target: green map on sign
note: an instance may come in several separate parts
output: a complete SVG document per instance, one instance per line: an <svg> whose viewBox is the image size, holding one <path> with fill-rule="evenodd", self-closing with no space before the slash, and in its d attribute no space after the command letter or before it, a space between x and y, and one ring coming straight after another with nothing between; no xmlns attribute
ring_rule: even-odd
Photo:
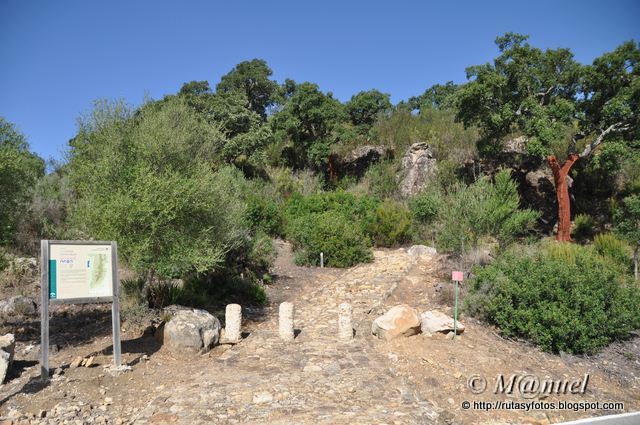
<svg viewBox="0 0 640 425"><path fill-rule="evenodd" d="M88 265L89 269L89 288L95 288L102 287L108 285L107 278L107 273L109 264L107 255L99 253L93 253L89 255Z"/></svg>

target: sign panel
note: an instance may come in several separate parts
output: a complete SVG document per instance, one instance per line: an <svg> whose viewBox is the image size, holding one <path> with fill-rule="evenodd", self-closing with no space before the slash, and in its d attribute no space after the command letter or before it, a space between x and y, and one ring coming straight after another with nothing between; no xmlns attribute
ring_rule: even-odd
<svg viewBox="0 0 640 425"><path fill-rule="evenodd" d="M70 299L105 297L113 297L112 254L112 248L111 244L106 245L92 244L83 245L79 244L51 244L49 255L49 299L65 300Z"/></svg>
<svg viewBox="0 0 640 425"><path fill-rule="evenodd" d="M463 280L463 272L461 271L452 271L452 280L455 281L462 282Z"/></svg>
<svg viewBox="0 0 640 425"><path fill-rule="evenodd" d="M49 304L70 303L112 303L113 346L114 362L116 368L121 368L120 314L119 309L119 291L117 245L115 241L59 241L41 240L41 247L41 342L40 357L41 377L44 382L49 381Z"/></svg>

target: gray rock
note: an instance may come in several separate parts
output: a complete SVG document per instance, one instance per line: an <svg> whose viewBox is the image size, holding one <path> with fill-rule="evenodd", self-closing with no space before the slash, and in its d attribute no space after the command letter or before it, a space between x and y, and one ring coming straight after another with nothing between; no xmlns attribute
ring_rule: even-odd
<svg viewBox="0 0 640 425"><path fill-rule="evenodd" d="M420 331L420 317L415 309L405 304L401 304L393 307L383 315L375 319L372 324L372 333L381 339L390 340L399 336L410 336L416 334Z"/></svg>
<svg viewBox="0 0 640 425"><path fill-rule="evenodd" d="M436 160L433 156L431 147L425 143L414 143L408 150L402 159L402 167L400 184L399 186L401 195L406 198L414 195L424 189L436 172L437 168Z"/></svg>
<svg viewBox="0 0 640 425"><path fill-rule="evenodd" d="M436 248L426 246L422 245L414 245L407 250L408 254L413 257L429 256L433 256L438 254Z"/></svg>
<svg viewBox="0 0 640 425"><path fill-rule="evenodd" d="M0 303L0 313L7 315L11 315L30 316L36 315L38 311L37 305L33 299L29 297L21 296L14 296Z"/></svg>
<svg viewBox="0 0 640 425"><path fill-rule="evenodd" d="M7 373L11 367L13 361L15 348L15 338L13 334L6 334L0 338L0 385L4 382Z"/></svg>
<svg viewBox="0 0 640 425"><path fill-rule="evenodd" d="M446 333L453 332L454 328L454 319L441 312L433 310L434 311L427 311L421 314L420 319L422 332L426 334L430 334L438 332ZM464 332L465 328L463 324L459 321L457 321L457 333L459 334Z"/></svg>
<svg viewBox="0 0 640 425"><path fill-rule="evenodd" d="M163 342L170 351L179 354L186 352L205 352L218 343L220 335L221 326L218 319L206 311L197 309L178 309L170 320L165 325L163 331Z"/></svg>

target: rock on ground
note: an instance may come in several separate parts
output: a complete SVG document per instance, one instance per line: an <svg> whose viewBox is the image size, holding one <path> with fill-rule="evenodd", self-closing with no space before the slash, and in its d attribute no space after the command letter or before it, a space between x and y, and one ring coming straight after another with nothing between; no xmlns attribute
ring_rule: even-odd
<svg viewBox="0 0 640 425"><path fill-rule="evenodd" d="M428 144L420 142L412 145L402 159L402 168L400 185L399 186L401 195L406 198L414 195L420 192L428 183L430 179L434 176L437 169L437 164L432 152L431 148Z"/></svg>
<svg viewBox="0 0 640 425"><path fill-rule="evenodd" d="M441 332L447 333L454 330L454 319L441 312L433 310L424 312L420 317L421 321L421 331L426 334ZM457 333L459 334L464 332L465 328L463 324L459 321L457 321Z"/></svg>
<svg viewBox="0 0 640 425"><path fill-rule="evenodd" d="M219 342L221 326L218 319L206 311L197 309L180 309L175 312L170 320L165 324L163 332L163 343L170 351L179 354L186 352L206 352Z"/></svg>
<svg viewBox="0 0 640 425"><path fill-rule="evenodd" d="M6 376L12 364L14 355L15 347L15 338L13 334L6 334L0 338L0 385L4 382Z"/></svg>
<svg viewBox="0 0 640 425"><path fill-rule="evenodd" d="M37 305L32 298L18 295L10 298L4 301L0 301L0 313L7 315L18 315L29 316L37 314Z"/></svg>
<svg viewBox="0 0 640 425"><path fill-rule="evenodd" d="M416 310L406 304L402 304L393 307L383 315L375 319L372 324L372 333L381 339L390 340L401 335L406 336L410 336L416 334L420 331L420 318Z"/></svg>
<svg viewBox="0 0 640 425"><path fill-rule="evenodd" d="M432 256L437 255L437 251L436 248L426 246L422 245L415 245L411 247L407 251L410 256L415 258L423 256Z"/></svg>

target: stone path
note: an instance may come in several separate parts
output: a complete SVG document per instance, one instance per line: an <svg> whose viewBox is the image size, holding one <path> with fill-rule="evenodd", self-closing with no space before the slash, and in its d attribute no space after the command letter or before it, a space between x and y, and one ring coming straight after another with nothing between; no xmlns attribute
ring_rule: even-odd
<svg viewBox="0 0 640 425"><path fill-rule="evenodd" d="M372 348L375 343L370 334L371 321L379 311L380 305L406 273L411 264L408 254L403 250L377 253L375 262L348 270L336 278L329 274L291 301L296 305L295 326L300 331L294 342L286 343L279 340L277 330L277 315L259 325L245 340L229 349L220 357L211 359L211 367L195 373L187 386L161 386L153 392L153 399L133 417L127 418L137 423L172 422L183 423L232 423L307 424L433 423L438 415L431 403L420 399L412 385L388 367L388 361ZM350 342L340 342L337 337L338 304L349 301L353 307L355 338Z"/></svg>

